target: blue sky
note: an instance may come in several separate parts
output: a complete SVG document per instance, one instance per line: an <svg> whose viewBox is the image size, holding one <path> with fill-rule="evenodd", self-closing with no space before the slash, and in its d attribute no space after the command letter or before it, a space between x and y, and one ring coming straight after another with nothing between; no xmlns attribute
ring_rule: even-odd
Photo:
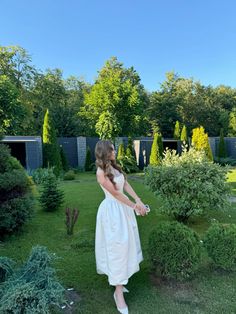
<svg viewBox="0 0 236 314"><path fill-rule="evenodd" d="M47 68L61 68L65 78L71 75L82 77L88 82L93 83L98 71L111 56L115 56L127 67L133 66L139 74L143 85L150 91L157 90L165 78L165 73L169 71L175 71L181 76L200 80L203 84L216 86L222 84L236 88L236 0L230 0L170 0L160 1L148 0L144 1L126 0L113 1L103 0L98 1L82 0L50 0L0 0L0 45L19 45L27 50L32 56L33 64L43 71Z"/></svg>

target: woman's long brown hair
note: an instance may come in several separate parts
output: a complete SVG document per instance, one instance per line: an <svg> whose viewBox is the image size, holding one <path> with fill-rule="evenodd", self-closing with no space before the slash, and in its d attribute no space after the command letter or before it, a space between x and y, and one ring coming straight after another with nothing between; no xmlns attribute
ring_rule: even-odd
<svg viewBox="0 0 236 314"><path fill-rule="evenodd" d="M110 160L110 156L113 150L113 143L108 140L101 140L97 142L95 149L96 162L96 166L101 168L104 172L105 176L107 176L115 187L116 187L116 183L114 181L114 176L112 172L112 167L119 171L121 173L125 174L119 165L117 165L115 160Z"/></svg>

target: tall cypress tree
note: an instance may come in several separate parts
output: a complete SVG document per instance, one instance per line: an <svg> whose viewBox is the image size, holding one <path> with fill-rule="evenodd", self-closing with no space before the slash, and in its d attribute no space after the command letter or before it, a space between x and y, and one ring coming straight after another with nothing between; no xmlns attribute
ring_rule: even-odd
<svg viewBox="0 0 236 314"><path fill-rule="evenodd" d="M179 121L176 121L174 131L174 137L173 135L174 139L178 140L179 138L180 140L180 126Z"/></svg>
<svg viewBox="0 0 236 314"><path fill-rule="evenodd" d="M129 158L135 158L135 154L132 143L132 139L130 136L128 139L128 144L126 148L126 152L125 155Z"/></svg>
<svg viewBox="0 0 236 314"><path fill-rule="evenodd" d="M220 133L220 137L218 151L218 157L221 158L225 158L227 154L226 153L226 147L225 143L224 138L223 128L221 128Z"/></svg>
<svg viewBox="0 0 236 314"><path fill-rule="evenodd" d="M153 166L156 166L160 164L163 151L162 139L160 134L159 133L155 133L152 145L150 157L149 164Z"/></svg>
<svg viewBox="0 0 236 314"><path fill-rule="evenodd" d="M200 126L200 127L193 129L192 141L192 145L198 150L204 150L208 159L212 161L213 159L213 157L211 149L209 142L208 135L209 134L205 133L204 127Z"/></svg>
<svg viewBox="0 0 236 314"><path fill-rule="evenodd" d="M124 158L125 156L125 152L124 145L125 144L121 143L118 148L117 160L119 161L120 160Z"/></svg>
<svg viewBox="0 0 236 314"><path fill-rule="evenodd" d="M44 167L54 167L54 172L57 176L59 175L62 168L62 166L60 154L59 145L57 144L56 133L53 123L53 122L49 113L49 112L48 108L45 114L43 128L43 161Z"/></svg>
<svg viewBox="0 0 236 314"><path fill-rule="evenodd" d="M188 140L187 129L185 125L184 125L181 132L181 138L180 136L181 141L187 144L188 144Z"/></svg>

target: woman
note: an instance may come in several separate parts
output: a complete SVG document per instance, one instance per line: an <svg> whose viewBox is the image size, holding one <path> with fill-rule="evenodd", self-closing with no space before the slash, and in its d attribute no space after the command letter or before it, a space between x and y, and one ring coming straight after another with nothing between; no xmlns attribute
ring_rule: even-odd
<svg viewBox="0 0 236 314"><path fill-rule="evenodd" d="M105 140L101 140L96 145L95 151L97 171L97 180L105 194L105 198L100 205L97 214L96 230L95 251L97 272L100 274L106 274L108 277L109 284L116 287L114 294L115 303L119 312L124 314L128 314L128 308L124 299L123 292L128 292L128 290L122 286L127 284L129 279L135 272L139 271L139 264L143 259L136 219L134 212L143 216L146 214L146 207L142 202L128 182L120 167L116 164L115 157L115 152L113 144L109 141ZM131 201L123 192L124 189L136 202Z"/></svg>

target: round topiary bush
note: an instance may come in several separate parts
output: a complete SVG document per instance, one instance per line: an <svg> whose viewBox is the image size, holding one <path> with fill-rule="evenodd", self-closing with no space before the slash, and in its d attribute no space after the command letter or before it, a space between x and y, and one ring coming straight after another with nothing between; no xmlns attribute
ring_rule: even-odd
<svg viewBox="0 0 236 314"><path fill-rule="evenodd" d="M158 227L151 232L149 236L148 250L151 263L154 268L161 276L180 280L190 278L196 271L199 265L201 254L201 244L197 235L194 231L182 224L177 222L166 222L158 225Z"/></svg>
<svg viewBox="0 0 236 314"><path fill-rule="evenodd" d="M3 144L0 144L0 239L5 237L5 235L13 233L22 227L29 218L31 217L33 205L33 185L32 181L24 169L21 165L18 160L11 156L8 147Z"/></svg>
<svg viewBox="0 0 236 314"><path fill-rule="evenodd" d="M222 268L226 270L231 270L236 271L236 224L224 224L214 223L208 230L205 236L204 245L206 248L209 256L213 261L215 265Z"/></svg>

